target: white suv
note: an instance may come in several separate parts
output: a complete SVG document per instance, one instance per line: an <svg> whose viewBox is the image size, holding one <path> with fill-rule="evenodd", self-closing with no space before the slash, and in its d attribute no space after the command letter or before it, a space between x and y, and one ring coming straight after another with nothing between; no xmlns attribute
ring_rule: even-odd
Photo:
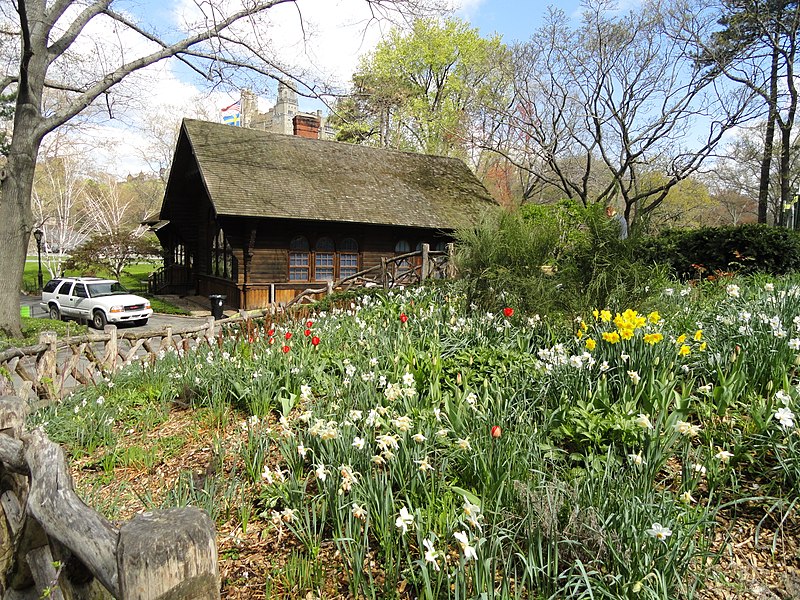
<svg viewBox="0 0 800 600"><path fill-rule="evenodd" d="M76 278L58 278L50 281L43 287L41 307L48 312L51 319L73 318L88 322L97 329L103 329L107 323L131 322L135 325L145 325L152 312L150 302L144 298L130 294L118 281L91 277L78 277Z"/></svg>

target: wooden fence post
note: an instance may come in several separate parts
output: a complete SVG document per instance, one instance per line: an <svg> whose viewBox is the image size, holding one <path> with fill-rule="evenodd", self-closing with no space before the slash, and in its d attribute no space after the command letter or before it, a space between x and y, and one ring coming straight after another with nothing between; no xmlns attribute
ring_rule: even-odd
<svg viewBox="0 0 800 600"><path fill-rule="evenodd" d="M210 518L205 512L195 508L188 507L138 515L121 527L117 552L120 593L121 600L152 600L168 598L174 600L215 600L220 598L215 530Z"/></svg>
<svg viewBox="0 0 800 600"><path fill-rule="evenodd" d="M456 277L455 258L455 244L451 242L446 245L447 256L446 271L446 278L450 279L454 279Z"/></svg>
<svg viewBox="0 0 800 600"><path fill-rule="evenodd" d="M206 337L208 342L211 343L215 335L215 319L212 315L207 318L207 326Z"/></svg>
<svg viewBox="0 0 800 600"><path fill-rule="evenodd" d="M57 336L56 332L50 331L42 331L39 337L39 343L48 346L42 354L36 368L36 384L37 392L41 396L50 398L54 396L57 373Z"/></svg>
<svg viewBox="0 0 800 600"><path fill-rule="evenodd" d="M423 243L421 249L421 266L420 281L424 281L428 278L430 266L429 261L429 257L430 245L427 243Z"/></svg>
<svg viewBox="0 0 800 600"><path fill-rule="evenodd" d="M105 351L103 359L103 364L105 368L112 370L116 370L116 366L118 361L118 341L117 326L109 324L104 327L104 333L110 336L110 339L106 342Z"/></svg>
<svg viewBox="0 0 800 600"><path fill-rule="evenodd" d="M385 257L381 257L381 269L382 285L384 290L387 290L389 286L389 277L388 273L387 260Z"/></svg>

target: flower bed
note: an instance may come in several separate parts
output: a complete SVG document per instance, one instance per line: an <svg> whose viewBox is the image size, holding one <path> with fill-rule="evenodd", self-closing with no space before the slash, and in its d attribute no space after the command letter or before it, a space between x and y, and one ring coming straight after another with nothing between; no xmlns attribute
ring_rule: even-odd
<svg viewBox="0 0 800 600"><path fill-rule="evenodd" d="M729 538L746 532L775 588L784 591L800 583L795 535L800 474L796 362L800 362L800 286L788 279L772 282L757 279L665 290L648 310L603 308L570 320L525 314L500 304L493 313L476 313L453 286L365 296L337 309L277 323L246 323L213 345L166 352L154 366L130 366L107 387L88 390L35 416L55 439L67 445L81 472L78 478L87 494L100 482L112 484L95 499L112 517L154 506L194 504L206 509L219 525L227 595L261 593L297 597L311 591L349 597L544 597L669 598L699 596L706 585L722 590L767 583L721 568L734 551ZM265 548L282 559L268 565Z"/></svg>

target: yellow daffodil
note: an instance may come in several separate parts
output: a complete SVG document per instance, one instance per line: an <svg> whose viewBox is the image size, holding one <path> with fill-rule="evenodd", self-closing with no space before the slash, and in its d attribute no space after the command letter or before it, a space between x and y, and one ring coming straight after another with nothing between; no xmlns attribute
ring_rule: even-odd
<svg viewBox="0 0 800 600"><path fill-rule="evenodd" d="M686 339L686 335L685 334L681 334L676 340L676 344L682 344L684 343Z"/></svg>
<svg viewBox="0 0 800 600"><path fill-rule="evenodd" d="M684 344L680 347L679 351L679 355L684 356L690 355L691 349L689 346Z"/></svg>
<svg viewBox="0 0 800 600"><path fill-rule="evenodd" d="M619 332L620 336L623 340L628 340L632 338L634 334L634 330L632 328L624 327L626 328L621 328Z"/></svg>
<svg viewBox="0 0 800 600"><path fill-rule="evenodd" d="M616 332L603 332L602 335L603 340L613 344L620 342L620 335Z"/></svg>
<svg viewBox="0 0 800 600"><path fill-rule="evenodd" d="M612 316L609 310L602 310L600 313L600 319L604 322L608 322L611 320Z"/></svg>
<svg viewBox="0 0 800 600"><path fill-rule="evenodd" d="M657 311L654 311L649 314L647 318L649 322L653 324L656 324L662 319Z"/></svg>
<svg viewBox="0 0 800 600"><path fill-rule="evenodd" d="M584 333L582 329L581 331L580 328L575 334L577 339L581 339L582 338Z"/></svg>
<svg viewBox="0 0 800 600"><path fill-rule="evenodd" d="M702 329L699 329L695 332L694 336L694 340L697 341L701 341L702 337Z"/></svg>
<svg viewBox="0 0 800 600"><path fill-rule="evenodd" d="M596 342L595 340L591 338L587 338L585 341L585 345L586 347L589 351L593 351L594 350L596 346Z"/></svg>
<svg viewBox="0 0 800 600"><path fill-rule="evenodd" d="M663 335L657 332L655 333L645 334L643 337L644 342L648 344L653 345L663 340Z"/></svg>
<svg viewBox="0 0 800 600"><path fill-rule="evenodd" d="M698 346L699 351L705 351L707 347L707 343L704 341Z"/></svg>

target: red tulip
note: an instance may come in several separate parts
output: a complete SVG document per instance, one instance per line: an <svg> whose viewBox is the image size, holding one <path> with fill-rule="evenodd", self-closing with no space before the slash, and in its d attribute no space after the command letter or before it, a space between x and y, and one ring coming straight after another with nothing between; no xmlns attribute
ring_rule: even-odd
<svg viewBox="0 0 800 600"><path fill-rule="evenodd" d="M311 335L311 330L309 329L305 329L304 334L307 337Z"/></svg>
<svg viewBox="0 0 800 600"><path fill-rule="evenodd" d="M273 338L275 337L270 337L268 341L268 342L270 345L274 344L275 339Z"/></svg>
<svg viewBox="0 0 800 600"><path fill-rule="evenodd" d="M405 313L401 313L400 317L399 318L401 322L401 323L405 324L408 320L408 317Z"/></svg>
<svg viewBox="0 0 800 600"><path fill-rule="evenodd" d="M308 320L306 324L307 329L308 328L311 328L313 326L313 322L312 320Z"/></svg>
<svg viewBox="0 0 800 600"><path fill-rule="evenodd" d="M284 336L287 341L291 339L292 335L292 333L288 331L287 331Z"/></svg>
<svg viewBox="0 0 800 600"><path fill-rule="evenodd" d="M253 343L254 342L254 338L251 334L248 339L249 343Z"/></svg>
<svg viewBox="0 0 800 600"><path fill-rule="evenodd" d="M274 336L275 332L275 330L273 329L268 330L268 336Z"/></svg>
<svg viewBox="0 0 800 600"><path fill-rule="evenodd" d="M311 342L313 346L318 346L320 342L320 338L316 336L314 336L311 338Z"/></svg>
<svg viewBox="0 0 800 600"><path fill-rule="evenodd" d="M283 353L287 354L290 350L290 346L286 345L285 344L282 348Z"/></svg>
<svg viewBox="0 0 800 600"><path fill-rule="evenodd" d="M491 427L491 437L497 439L495 438L500 438L502 434L502 430L500 426L495 425Z"/></svg>
<svg viewBox="0 0 800 600"><path fill-rule="evenodd" d="M510 307L507 307L503 309L503 313L506 318L510 318L514 313L514 309Z"/></svg>

